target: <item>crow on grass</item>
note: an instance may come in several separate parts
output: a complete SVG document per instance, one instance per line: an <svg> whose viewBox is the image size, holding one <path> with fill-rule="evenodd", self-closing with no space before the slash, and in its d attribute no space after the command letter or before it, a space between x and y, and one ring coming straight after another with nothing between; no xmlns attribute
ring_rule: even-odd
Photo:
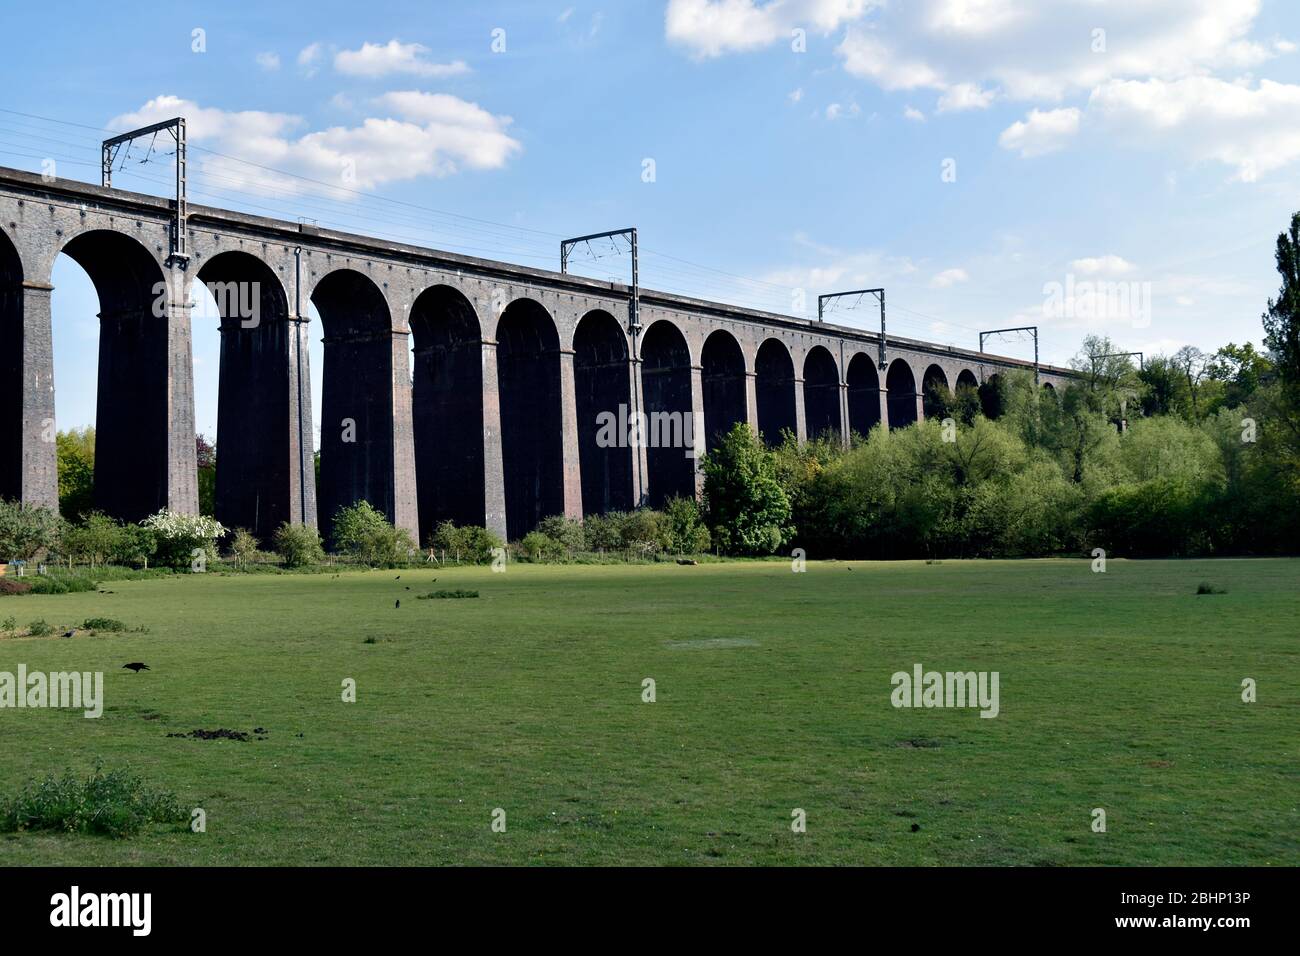
<svg viewBox="0 0 1300 956"><path fill-rule="evenodd" d="M123 669L129 669L138 674L142 670L151 670L146 664L139 662L133 662L123 665Z"/></svg>

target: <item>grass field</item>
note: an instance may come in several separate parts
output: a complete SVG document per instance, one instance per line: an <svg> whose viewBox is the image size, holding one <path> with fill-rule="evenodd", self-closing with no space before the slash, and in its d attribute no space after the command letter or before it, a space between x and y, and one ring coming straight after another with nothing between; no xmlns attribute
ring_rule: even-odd
<svg viewBox="0 0 1300 956"><path fill-rule="evenodd" d="M1089 561L1049 561L814 564L798 575L785 563L470 569L307 575L201 575L108 584L114 594L0 597L0 616L67 626L104 615L150 631L110 636L0 639L0 671L103 670L107 706L98 721L69 710L0 710L0 793L50 770L129 767L207 814L206 834L157 827L129 840L25 832L0 838L0 865L47 864L1224 864L1299 864L1300 560L1110 562L1107 574L1090 574ZM918 663L927 669L999 671L1001 715L981 720L976 710L894 709L890 676ZM263 727L265 741L170 739L167 733ZM415 600L417 594L439 589L479 589L479 599ZM1258 681L1258 703L1241 702L1242 679ZM1107 833L1091 831L1093 807L1107 810ZM791 832L792 809L807 811L807 833ZM357 702L341 701L343 679L356 679ZM642 680L655 679L657 702L642 703ZM506 833L491 831L493 809L506 810ZM133 660L153 668L136 676L120 666ZM1227 593L1196 596L1203 580Z"/></svg>

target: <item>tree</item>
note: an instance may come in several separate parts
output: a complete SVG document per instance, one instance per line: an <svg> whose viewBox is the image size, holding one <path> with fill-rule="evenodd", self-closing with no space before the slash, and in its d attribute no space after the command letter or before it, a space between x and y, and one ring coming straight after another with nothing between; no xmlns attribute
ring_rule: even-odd
<svg viewBox="0 0 1300 956"><path fill-rule="evenodd" d="M94 508L95 429L91 427L57 432L56 441L60 512L68 521L79 521Z"/></svg>
<svg viewBox="0 0 1300 956"><path fill-rule="evenodd" d="M1265 382L1275 374L1275 368L1269 357L1256 351L1248 341L1240 347L1231 342L1217 350L1208 365L1206 374L1208 378L1222 384L1223 390L1217 401L1217 407L1236 408L1248 402Z"/></svg>
<svg viewBox="0 0 1300 956"><path fill-rule="evenodd" d="M215 494L216 448L200 433L196 438L196 456L198 468L198 482L200 514L211 517L215 515Z"/></svg>
<svg viewBox="0 0 1300 956"><path fill-rule="evenodd" d="M1177 366L1185 382L1191 406L1191 414L1193 418L1200 418L1198 399L1202 379L1206 374L1210 359L1199 349L1189 345L1181 348L1176 352L1171 361Z"/></svg>
<svg viewBox="0 0 1300 956"><path fill-rule="evenodd" d="M52 509L24 506L19 502L0 499L0 563L15 560L30 561L41 552L55 549L59 544L65 523Z"/></svg>
<svg viewBox="0 0 1300 956"><path fill-rule="evenodd" d="M80 556L88 560L93 567L106 562L122 545L123 534L121 524L97 510L86 515L80 524L69 528L64 535L64 549L71 555Z"/></svg>
<svg viewBox="0 0 1300 956"><path fill-rule="evenodd" d="M395 528L382 513L367 501L361 500L352 505L340 508L334 519L334 543L338 549L369 565L389 565L405 563L416 546L408 530Z"/></svg>
<svg viewBox="0 0 1300 956"><path fill-rule="evenodd" d="M1300 211L1292 215L1289 232L1278 234L1276 256L1277 269L1282 277L1282 287L1276 300L1270 298L1267 311L1262 316L1265 333L1265 344L1273 355L1281 379L1292 390L1300 391Z"/></svg>
<svg viewBox="0 0 1300 956"><path fill-rule="evenodd" d="M792 535L790 502L777 479L775 458L755 433L744 423L737 423L703 461L705 512L716 542L728 552L743 554L771 554L782 546Z"/></svg>
<svg viewBox="0 0 1300 956"><path fill-rule="evenodd" d="M234 530L231 541L231 552L237 567L247 567L248 562L258 552L258 538L247 529L239 528Z"/></svg>

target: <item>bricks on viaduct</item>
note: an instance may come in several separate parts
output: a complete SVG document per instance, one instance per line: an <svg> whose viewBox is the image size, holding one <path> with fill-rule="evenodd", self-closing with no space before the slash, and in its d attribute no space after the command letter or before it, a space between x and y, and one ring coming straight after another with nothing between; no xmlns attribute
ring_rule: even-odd
<svg viewBox="0 0 1300 956"><path fill-rule="evenodd" d="M878 369L879 339L874 333L650 291L641 292L639 329L630 328L629 290L625 286L199 206L189 207L187 263L168 257L173 204L166 200L0 168L0 372L5 406L0 415L0 497L58 507L51 313L51 271L60 252L79 263L94 284L100 302L95 506L123 520L138 520L162 508L193 514L198 511L190 290L192 279L258 290L253 322L245 309L222 309L216 488L217 518L267 537L283 520L327 527L339 507L365 498L400 526L425 537L440 520L480 524L516 539L549 514L573 516L651 504L699 489L696 462L681 449L599 441L598 417L604 412L703 421L708 442L735 422L748 422L771 442L786 428L800 437L867 431L878 422L894 428L923 418L923 391L930 382L977 385L1026 362L907 339L888 339L886 368ZM314 474L308 303L315 305L323 335L320 484ZM1044 385L1063 385L1069 370L1041 367Z"/></svg>

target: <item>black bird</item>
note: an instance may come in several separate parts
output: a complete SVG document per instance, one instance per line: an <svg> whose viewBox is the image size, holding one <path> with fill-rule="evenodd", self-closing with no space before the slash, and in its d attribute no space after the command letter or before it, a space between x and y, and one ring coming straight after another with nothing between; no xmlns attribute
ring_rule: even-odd
<svg viewBox="0 0 1300 956"><path fill-rule="evenodd" d="M401 576L400 574L395 577L395 580L400 580Z"/></svg>
<svg viewBox="0 0 1300 956"><path fill-rule="evenodd" d="M76 628L73 628L64 633L63 637L68 638L72 638L76 634L77 630Z"/></svg>
<svg viewBox="0 0 1300 956"><path fill-rule="evenodd" d="M400 603L400 599L398 599L395 604L395 609L400 609L401 604Z"/></svg>
<svg viewBox="0 0 1300 956"><path fill-rule="evenodd" d="M410 590L410 586L405 586L405 590Z"/></svg>
<svg viewBox="0 0 1300 956"><path fill-rule="evenodd" d="M142 670L151 670L146 664L139 662L134 662L123 665L123 669L129 669L138 674Z"/></svg>
<svg viewBox="0 0 1300 956"><path fill-rule="evenodd" d="M920 831L921 827L918 823L913 823L911 826L911 832L915 833L916 832Z"/></svg>

